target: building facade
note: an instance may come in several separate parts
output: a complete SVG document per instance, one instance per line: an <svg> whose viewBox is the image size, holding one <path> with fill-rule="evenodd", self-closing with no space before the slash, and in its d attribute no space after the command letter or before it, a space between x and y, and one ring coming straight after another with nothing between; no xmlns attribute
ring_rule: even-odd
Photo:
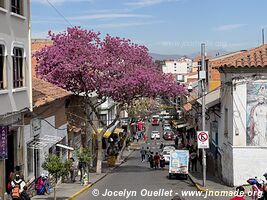
<svg viewBox="0 0 267 200"><path fill-rule="evenodd" d="M267 67L267 45L264 45L257 48L245 51L224 62L219 65L221 82L221 118L219 126L219 150L222 156L221 158L222 168L221 174L223 181L230 185L240 185L246 183L246 180L252 177L262 177L263 174L266 173L267 165L263 158L264 158L267 153Z"/></svg>
<svg viewBox="0 0 267 200"><path fill-rule="evenodd" d="M22 175L25 169L23 158L24 160L23 149L23 128L24 122L23 115L24 113L32 110L32 97L31 74L31 65L30 34L30 0L20 1L13 1L1 0L0 3L0 82L0 116L1 138L1 145L5 148L1 148L0 153L0 197L3 197L7 184L9 173L13 171L20 172Z"/></svg>
<svg viewBox="0 0 267 200"><path fill-rule="evenodd" d="M65 107L66 101L71 94L63 89L45 81L33 77L33 111L25 115L24 119L24 164L25 168L24 175L25 181L32 182L35 178L40 176L43 173L48 173L41 167L46 157L50 154L56 154L64 160L68 159L69 150L74 150L73 148L68 146L68 140L67 119Z"/></svg>
<svg viewBox="0 0 267 200"><path fill-rule="evenodd" d="M191 59L185 58L179 58L181 59L173 60L169 60L165 61L165 65L162 66L162 70L164 74L165 73L174 74L176 77L177 81L182 82L184 82L186 74L192 72L192 63L193 63Z"/></svg>

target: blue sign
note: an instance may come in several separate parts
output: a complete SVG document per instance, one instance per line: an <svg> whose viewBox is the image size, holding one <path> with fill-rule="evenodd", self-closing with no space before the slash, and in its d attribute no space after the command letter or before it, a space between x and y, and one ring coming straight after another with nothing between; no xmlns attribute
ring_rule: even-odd
<svg viewBox="0 0 267 200"><path fill-rule="evenodd" d="M0 126L0 160L4 160L8 158L7 137L8 131L8 127L6 126Z"/></svg>
<svg viewBox="0 0 267 200"><path fill-rule="evenodd" d="M173 173L182 174L188 174L189 156L189 151L187 150L175 150L177 151L172 151L170 152L170 156L169 173L175 174Z"/></svg>

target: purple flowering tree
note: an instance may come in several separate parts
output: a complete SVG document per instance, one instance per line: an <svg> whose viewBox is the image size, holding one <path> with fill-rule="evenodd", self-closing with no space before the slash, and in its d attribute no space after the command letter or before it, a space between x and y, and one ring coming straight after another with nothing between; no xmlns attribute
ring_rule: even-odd
<svg viewBox="0 0 267 200"><path fill-rule="evenodd" d="M176 83L172 76L164 74L156 68L154 63L148 52L147 47L132 43L130 40L108 35L103 39L100 38L100 33L82 29L78 27L73 28L68 28L65 32L57 34L48 32L53 44L44 48L35 54L37 61L36 74L40 77L50 82L76 94L83 94L85 103L88 107L85 111L91 110L100 122L100 116L97 108L109 98L113 99L116 104L116 116L110 124L105 126L100 133L97 134L98 148L97 157L97 173L101 173L102 169L102 140L103 134L119 120L121 111L125 110L134 100L144 97L153 98L157 96L174 97L187 93L184 87ZM87 121L96 133L97 133L97 127L90 118L90 114L87 112ZM98 100L97 102L93 102L89 95L96 92Z"/></svg>

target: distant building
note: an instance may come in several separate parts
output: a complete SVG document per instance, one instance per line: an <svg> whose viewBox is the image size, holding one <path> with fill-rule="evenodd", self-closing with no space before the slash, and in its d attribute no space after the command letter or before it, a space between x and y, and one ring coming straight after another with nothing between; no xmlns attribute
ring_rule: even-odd
<svg viewBox="0 0 267 200"><path fill-rule="evenodd" d="M176 60L169 60L165 61L165 65L163 65L163 71L164 73L179 74L184 74L192 72L192 60L188 58L184 57Z"/></svg>

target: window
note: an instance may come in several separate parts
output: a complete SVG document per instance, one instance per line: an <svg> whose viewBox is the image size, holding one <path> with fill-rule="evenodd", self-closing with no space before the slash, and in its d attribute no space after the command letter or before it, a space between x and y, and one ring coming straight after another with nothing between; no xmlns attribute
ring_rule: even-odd
<svg viewBox="0 0 267 200"><path fill-rule="evenodd" d="M224 119L225 124L224 125L224 133L225 137L228 137L228 110L229 109L225 108Z"/></svg>
<svg viewBox="0 0 267 200"><path fill-rule="evenodd" d="M14 88L18 88L23 86L24 79L23 74L24 76L23 69L23 50L24 49L15 47L13 50L13 82L13 86Z"/></svg>
<svg viewBox="0 0 267 200"><path fill-rule="evenodd" d="M107 125L107 115L106 114L102 114L100 115L99 128L101 128Z"/></svg>
<svg viewBox="0 0 267 200"><path fill-rule="evenodd" d="M21 15L22 15L22 2L24 1L20 0L11 0L11 12Z"/></svg>
<svg viewBox="0 0 267 200"><path fill-rule="evenodd" d="M0 8L5 8L5 0L0 0Z"/></svg>
<svg viewBox="0 0 267 200"><path fill-rule="evenodd" d="M4 50L4 46L2 45L0 45L0 90L3 89L5 89L5 81L4 83L5 75L5 61L4 63L5 59Z"/></svg>

